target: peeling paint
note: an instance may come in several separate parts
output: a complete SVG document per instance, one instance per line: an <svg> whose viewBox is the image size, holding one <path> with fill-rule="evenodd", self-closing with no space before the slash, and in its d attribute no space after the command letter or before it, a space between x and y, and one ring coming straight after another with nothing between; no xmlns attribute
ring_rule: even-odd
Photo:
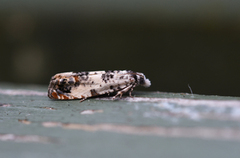
<svg viewBox="0 0 240 158"><path fill-rule="evenodd" d="M14 95L12 96L17 95L33 96L47 96L47 92L34 91L30 90L24 90L8 89L0 89L0 94L7 95Z"/></svg>
<svg viewBox="0 0 240 158"><path fill-rule="evenodd" d="M10 107L12 105L5 103L0 103L0 107Z"/></svg>
<svg viewBox="0 0 240 158"><path fill-rule="evenodd" d="M60 141L55 138L46 137L42 136L34 135L22 135L6 134L0 134L0 141L10 141L22 143L60 143L58 142Z"/></svg>
<svg viewBox="0 0 240 158"><path fill-rule="evenodd" d="M202 105L216 107L226 106L231 107L239 107L240 105L240 101L238 100L205 100L191 99L173 98L158 98L140 97L126 97L121 99L122 100L132 102L140 102L157 103L169 103L176 104L184 106L193 106ZM98 100L111 100L111 98L110 98L104 97L106 98L95 98Z"/></svg>
<svg viewBox="0 0 240 158"><path fill-rule="evenodd" d="M111 132L124 134L141 135L148 135L165 137L182 138L195 138L206 139L223 140L240 141L240 129L235 129L221 128L215 129L217 128L195 127L190 128L192 127L187 128L181 127L171 127L149 126L131 126L125 125L103 124L96 124L94 125L80 124L64 123L58 122L44 122L41 124L45 127L61 127L65 129L79 130L88 131L94 132L99 131Z"/></svg>
<svg viewBox="0 0 240 158"><path fill-rule="evenodd" d="M18 119L18 122L25 124L31 124L31 121L28 121L28 119L25 119L21 120L23 119Z"/></svg>
<svg viewBox="0 0 240 158"><path fill-rule="evenodd" d="M55 108L49 107L40 107L40 108L52 110L57 110Z"/></svg>
<svg viewBox="0 0 240 158"><path fill-rule="evenodd" d="M80 114L90 114L99 113L103 113L103 110L83 110L85 111L81 111Z"/></svg>

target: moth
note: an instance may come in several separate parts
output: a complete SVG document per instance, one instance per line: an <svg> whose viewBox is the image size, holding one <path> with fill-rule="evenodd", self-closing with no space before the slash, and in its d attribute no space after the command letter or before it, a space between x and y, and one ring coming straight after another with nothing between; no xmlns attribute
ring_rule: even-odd
<svg viewBox="0 0 240 158"><path fill-rule="evenodd" d="M148 88L151 84L150 80L146 78L144 74L139 72L134 72L130 70L115 70L113 71L101 71L79 72L69 72L59 73L55 75L51 78L50 83L48 89L48 97L52 99L68 100L69 99L79 99L82 101L86 100L87 98L94 97L106 94L115 94L112 99L114 99L118 96L121 98L124 93L129 92L130 97L132 91L135 86L140 85Z"/></svg>

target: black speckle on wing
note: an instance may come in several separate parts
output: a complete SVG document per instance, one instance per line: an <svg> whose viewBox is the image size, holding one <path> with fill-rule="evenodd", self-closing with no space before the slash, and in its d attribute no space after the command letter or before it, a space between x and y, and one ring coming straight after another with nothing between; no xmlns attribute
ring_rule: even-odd
<svg viewBox="0 0 240 158"><path fill-rule="evenodd" d="M63 85L61 86L59 86L57 90L59 93L59 91L63 93L71 93L71 89L72 87L71 86Z"/></svg>
<svg viewBox="0 0 240 158"><path fill-rule="evenodd" d="M90 92L91 92L91 96L98 96L99 95L96 91L95 89L91 89Z"/></svg>
<svg viewBox="0 0 240 158"><path fill-rule="evenodd" d="M103 82L107 83L108 81L114 77L114 72L112 71L106 71L103 75L102 73L101 79L102 77Z"/></svg>

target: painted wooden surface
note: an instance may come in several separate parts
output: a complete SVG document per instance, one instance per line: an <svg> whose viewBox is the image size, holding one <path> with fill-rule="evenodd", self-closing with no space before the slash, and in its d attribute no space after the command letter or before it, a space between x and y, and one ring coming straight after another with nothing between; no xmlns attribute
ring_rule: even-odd
<svg viewBox="0 0 240 158"><path fill-rule="evenodd" d="M240 154L240 97L235 97L206 96L202 95L180 93L148 92L142 92L134 91L134 98L125 96L121 99L113 101L108 97L95 98L87 100L81 103L77 100L71 101L57 101L51 100L46 96L47 86L0 84L0 157L9 158L29 158L56 157L60 158L69 157L129 157L143 158L148 157L164 157L168 158L177 157L192 157L196 158L209 157L213 158L226 157L237 158Z"/></svg>

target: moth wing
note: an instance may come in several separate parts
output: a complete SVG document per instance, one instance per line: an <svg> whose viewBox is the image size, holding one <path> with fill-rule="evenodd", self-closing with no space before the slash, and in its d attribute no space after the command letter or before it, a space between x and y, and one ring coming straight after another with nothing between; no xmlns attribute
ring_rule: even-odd
<svg viewBox="0 0 240 158"><path fill-rule="evenodd" d="M97 71L93 72L89 72L87 80L81 80L79 86L73 86L71 90L71 95L78 98L86 98L100 95L109 93L116 92L120 90L125 88L131 84L133 84L135 80L134 79L131 75L132 74L127 73L127 71L113 72L106 73L105 71Z"/></svg>

